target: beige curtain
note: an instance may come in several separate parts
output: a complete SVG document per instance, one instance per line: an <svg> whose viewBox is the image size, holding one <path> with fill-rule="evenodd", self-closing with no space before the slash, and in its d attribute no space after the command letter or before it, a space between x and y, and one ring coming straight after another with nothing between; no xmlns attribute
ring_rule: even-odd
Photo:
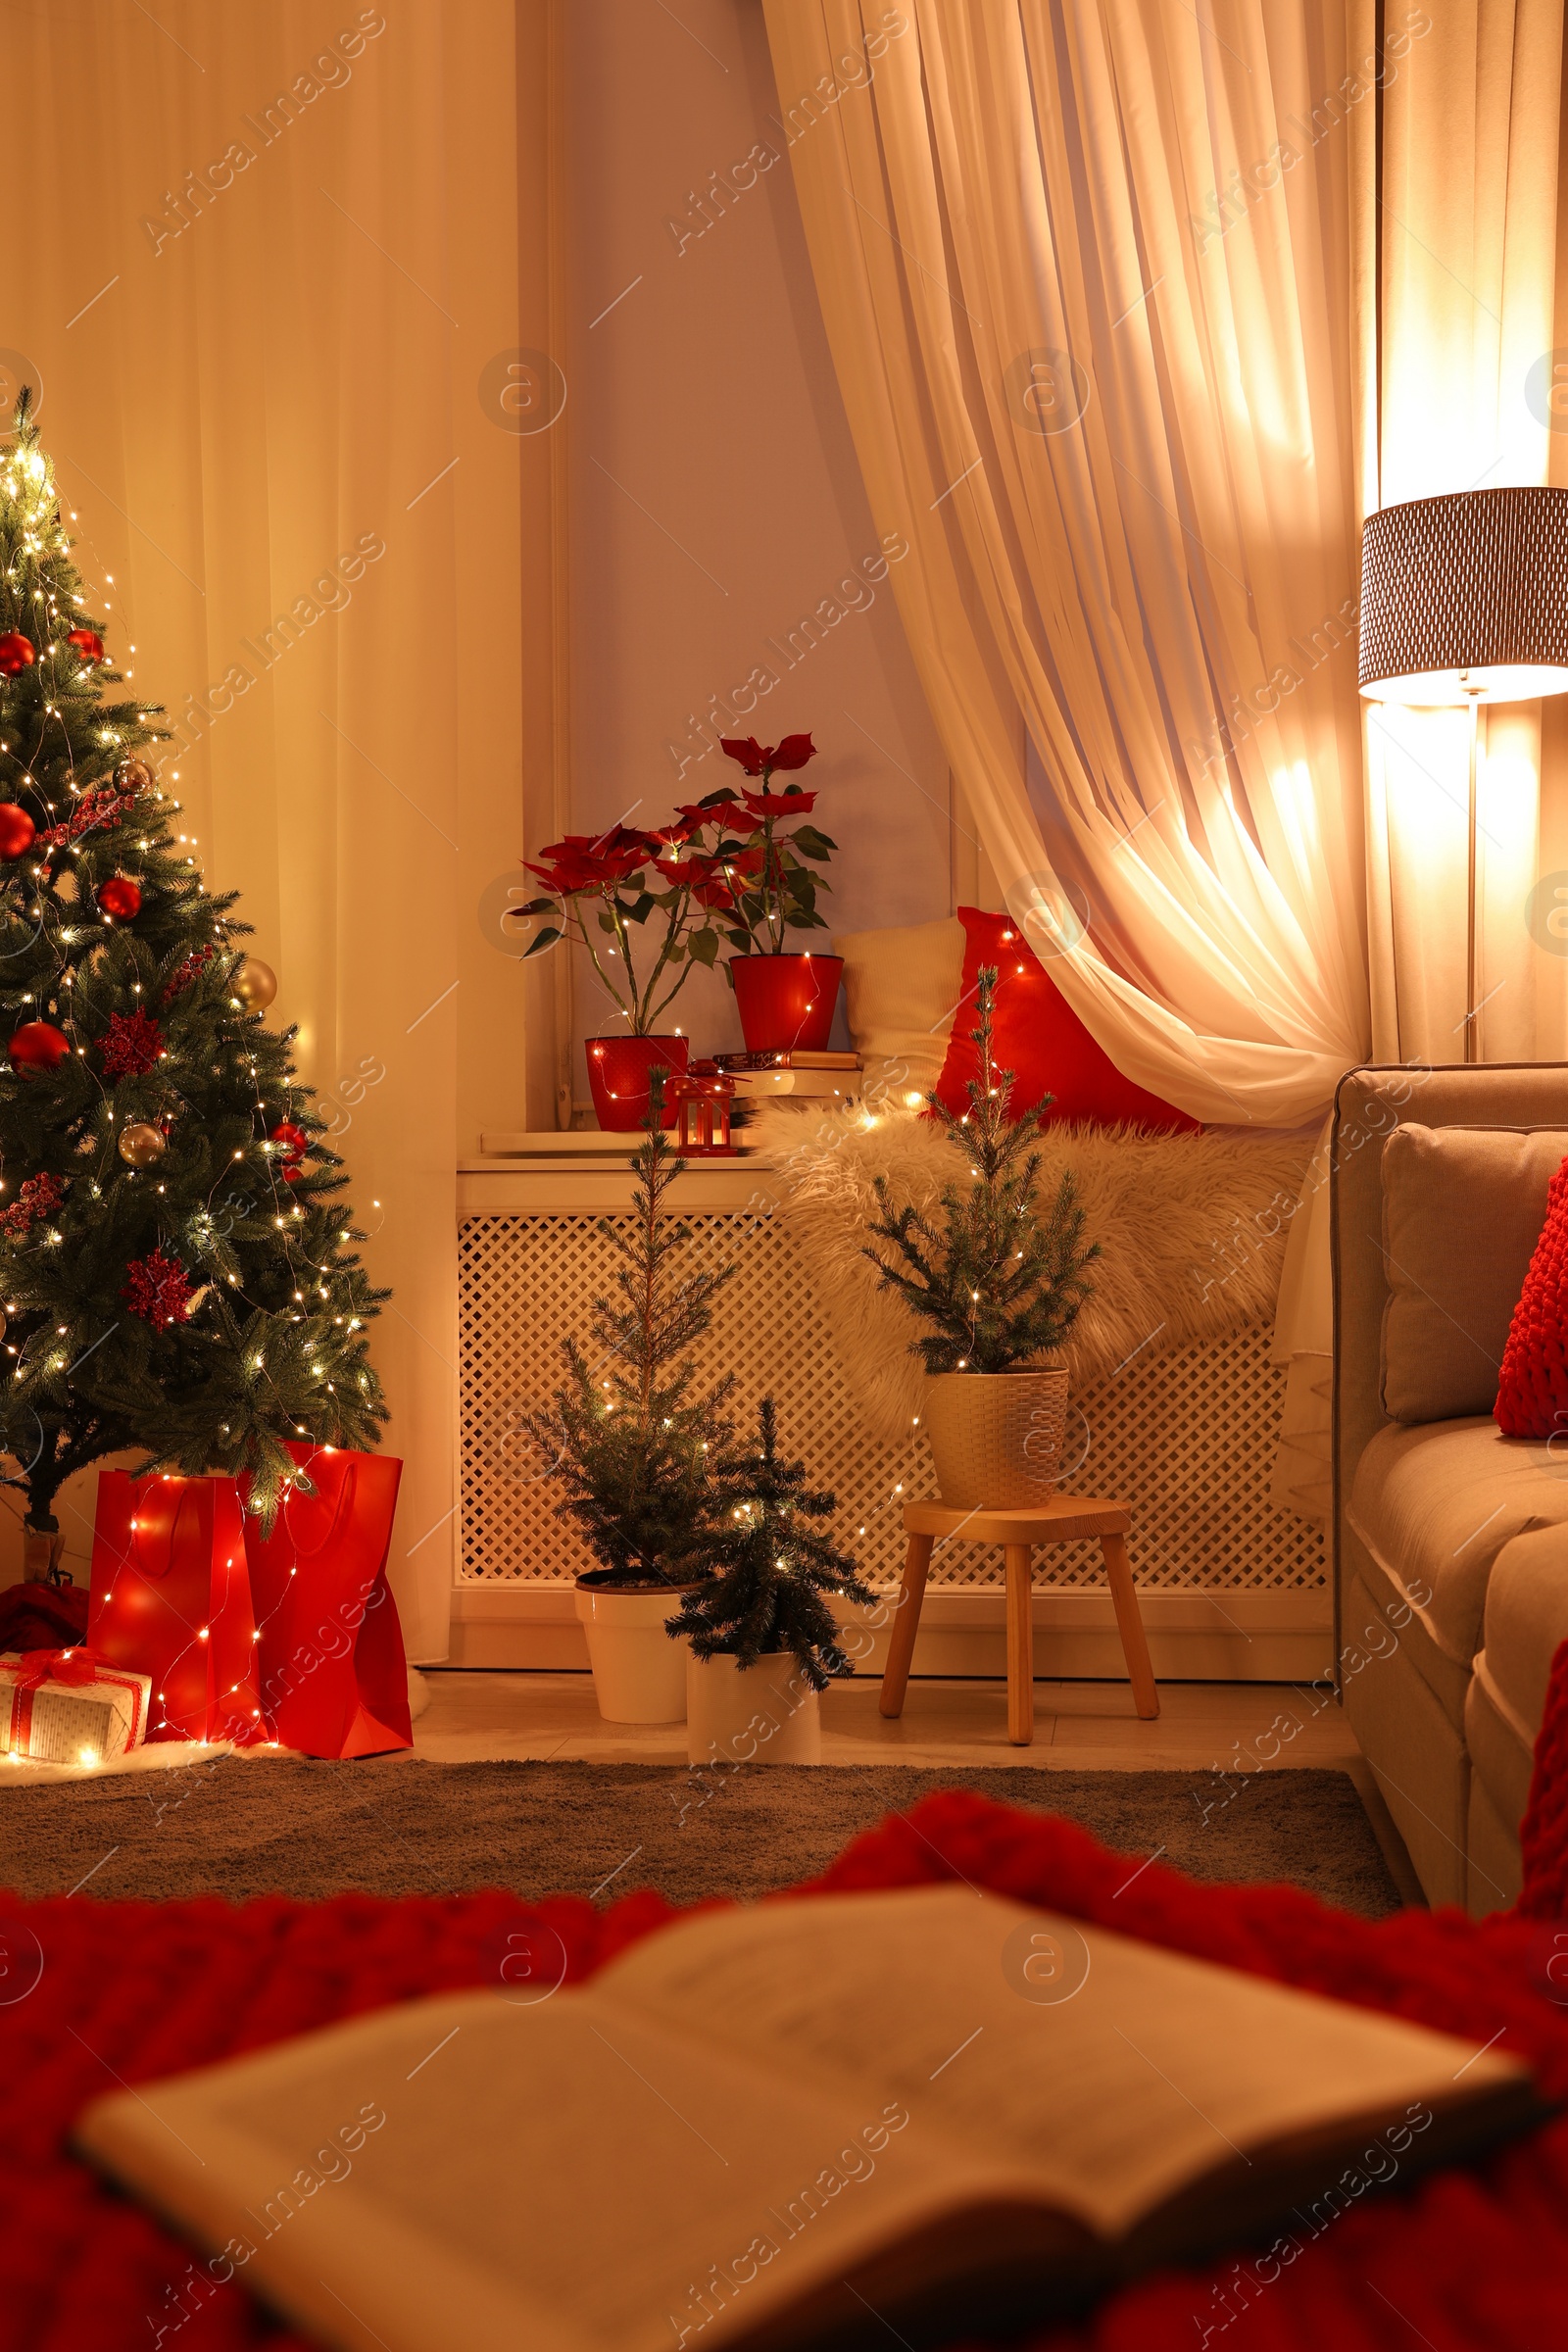
<svg viewBox="0 0 1568 2352"><path fill-rule="evenodd" d="M1055 964L1063 990L1126 1073L1208 1120L1294 1123L1321 1117L1337 1079L1370 1045L1355 636L1358 549L1348 364L1350 301L1348 117L1362 104L1340 0L1216 0L1201 12L1136 0L765 0L781 107L827 329L878 526L911 542L895 588L932 710L1010 907Z"/></svg>
<svg viewBox="0 0 1568 2352"><path fill-rule="evenodd" d="M257 951L280 973L274 1020L299 1023L299 1058L334 1117L374 1276L394 1289L373 1348L395 1413L387 1444L406 1463L391 1567L412 1657L444 1654L457 1527L455 1235L460 1063L517 1064L506 1028L511 967L484 943L472 909L521 845L517 771L518 442L482 408L485 366L517 344L514 11L500 0L218 4L218 0L63 0L9 16L9 171L19 200L8 265L4 368L42 380L42 422L76 518L80 558L144 696L167 703L182 736L172 759L209 880L241 889Z"/></svg>
<svg viewBox="0 0 1568 2352"><path fill-rule="evenodd" d="M1397 76L1352 122L1356 282L1354 361L1360 509L1474 488L1568 482L1568 323L1556 330L1565 245L1559 234L1563 13L1560 0L1446 0L1432 9ZM1370 961L1375 1050L1384 1060L1463 1058L1468 732L1465 713L1368 707L1366 718ZM1568 1054L1568 711L1555 703L1496 707L1483 716L1478 787L1478 1026L1484 1059L1553 1058ZM1357 50L1371 46L1381 12L1368 0L1352 0Z"/></svg>

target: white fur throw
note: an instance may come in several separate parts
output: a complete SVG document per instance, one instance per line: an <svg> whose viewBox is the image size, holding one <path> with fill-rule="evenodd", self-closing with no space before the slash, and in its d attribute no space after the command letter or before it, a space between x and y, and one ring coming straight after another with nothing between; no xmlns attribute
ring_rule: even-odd
<svg viewBox="0 0 1568 2352"><path fill-rule="evenodd" d="M1061 1126L1041 1138L1040 1200L1048 1206L1063 1174L1071 1169L1085 1215L1085 1238L1102 1247L1089 1273L1095 1287L1060 1356L1081 1391L1138 1352L1152 1357L1272 1319L1286 1242L1313 1139L1303 1135L1222 1129L1173 1136ZM818 1103L761 1103L746 1137L770 1155L780 1178L780 1215L805 1261L815 1298L870 1428L888 1443L908 1433L924 1373L909 1342L925 1331L860 1253L877 1207L872 1179L885 1174L895 1203L933 1207L944 1186L966 1177L960 1154L930 1121L905 1110L826 1109Z"/></svg>

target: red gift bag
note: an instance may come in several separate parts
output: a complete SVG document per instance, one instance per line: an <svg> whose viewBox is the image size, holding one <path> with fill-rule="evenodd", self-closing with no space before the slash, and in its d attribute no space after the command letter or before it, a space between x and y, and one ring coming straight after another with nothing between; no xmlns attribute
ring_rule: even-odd
<svg viewBox="0 0 1568 2352"><path fill-rule="evenodd" d="M155 1474L137 1479L122 1470L100 1473L90 1577L89 1647L107 1662L153 1678L148 1741L182 1740L255 1741L267 1738L258 1690L257 1643L239 1495L233 1479Z"/></svg>
<svg viewBox="0 0 1568 2352"><path fill-rule="evenodd" d="M401 1625L385 1572L402 1467L398 1458L330 1446L291 1444L287 1449L317 1492L288 1487L270 1537L264 1537L254 1516L245 1519L245 1543L259 1636L261 1704L271 1735L289 1748L318 1757L349 1758L413 1746Z"/></svg>

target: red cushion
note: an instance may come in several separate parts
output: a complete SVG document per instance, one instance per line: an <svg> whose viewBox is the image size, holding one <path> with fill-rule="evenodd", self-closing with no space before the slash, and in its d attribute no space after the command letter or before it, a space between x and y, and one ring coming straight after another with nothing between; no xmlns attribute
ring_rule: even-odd
<svg viewBox="0 0 1568 2352"><path fill-rule="evenodd" d="M1124 1077L1095 1040L1008 916L961 906L956 911L967 932L961 997L936 1094L943 1105L960 1114L969 1108L968 1081L978 1075L978 1053L971 1039L979 972L988 965L998 968L993 1050L995 1065L1016 1073L1010 1104L1016 1117L1049 1094L1054 1098L1046 1123L1080 1122L1104 1126L1127 1122L1159 1132L1197 1132L1200 1123Z"/></svg>
<svg viewBox="0 0 1568 2352"><path fill-rule="evenodd" d="M1566 1159L1549 1184L1545 1218L1511 1323L1500 1371L1494 1418L1500 1430L1510 1437L1542 1439L1568 1432L1568 1350L1564 1337L1564 1314L1568 1304L1568 1163Z"/></svg>

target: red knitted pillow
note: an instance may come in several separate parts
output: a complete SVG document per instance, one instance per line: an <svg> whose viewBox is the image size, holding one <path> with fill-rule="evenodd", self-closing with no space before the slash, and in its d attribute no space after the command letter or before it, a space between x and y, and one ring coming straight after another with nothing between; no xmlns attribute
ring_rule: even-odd
<svg viewBox="0 0 1568 2352"><path fill-rule="evenodd" d="M1074 1121L1105 1126L1128 1121L1160 1132L1196 1132L1200 1123L1125 1078L1067 1003L1056 984L1007 915L959 906L966 942L960 999L936 1095L944 1105L960 1114L969 1108L968 1081L978 1075L978 1054L971 1040L979 970L989 965L998 968L993 1049L996 1065L1016 1073L1010 1107L1016 1117L1050 1093L1054 1099L1047 1123Z"/></svg>
<svg viewBox="0 0 1568 2352"><path fill-rule="evenodd" d="M1502 1433L1510 1437L1542 1439L1568 1433L1568 1348L1565 1345L1564 1320L1568 1304L1568 1163L1566 1159L1549 1183L1545 1217L1511 1322L1502 1361L1494 1417Z"/></svg>

